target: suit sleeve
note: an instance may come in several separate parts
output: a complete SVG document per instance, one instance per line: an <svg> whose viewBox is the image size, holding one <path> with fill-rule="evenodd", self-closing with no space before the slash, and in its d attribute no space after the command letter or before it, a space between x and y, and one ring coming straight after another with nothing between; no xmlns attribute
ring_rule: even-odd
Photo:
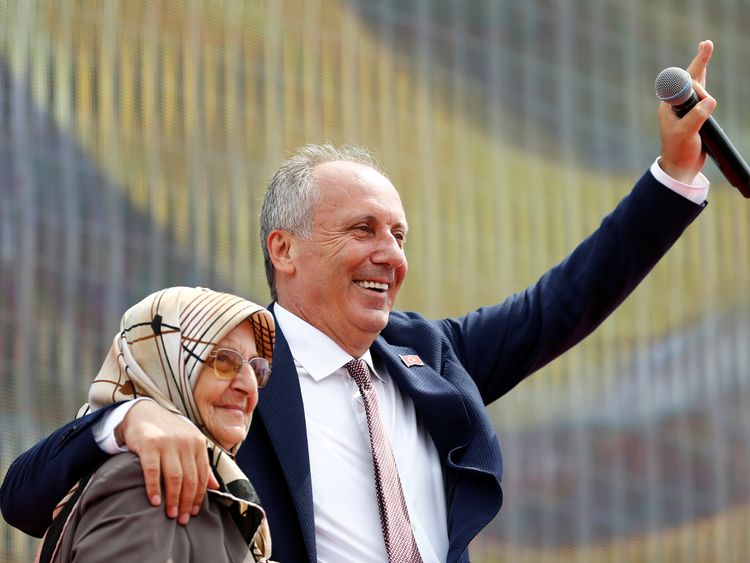
<svg viewBox="0 0 750 563"><path fill-rule="evenodd" d="M548 271L534 284L497 305L480 309L460 318L447 320L447 332L462 363L475 381L486 405L497 399L526 377L563 353L589 335L639 284L705 206L695 204L656 181L648 171L613 211L605 217L598 229L577 246L569 256Z"/></svg>
<svg viewBox="0 0 750 563"><path fill-rule="evenodd" d="M11 525L32 536L41 537L51 522L52 514L55 507L77 481L109 456L99 448L93 437L92 428L111 407L107 407L75 420L58 429L18 457L10 466L0 488L0 509L5 520Z"/></svg>

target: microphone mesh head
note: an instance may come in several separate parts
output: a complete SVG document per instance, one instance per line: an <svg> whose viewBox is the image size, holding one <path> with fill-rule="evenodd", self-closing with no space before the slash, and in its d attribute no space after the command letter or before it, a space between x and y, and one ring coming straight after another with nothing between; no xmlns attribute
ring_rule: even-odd
<svg viewBox="0 0 750 563"><path fill-rule="evenodd" d="M656 96L661 100L673 106L678 106L689 100L693 92L692 85L692 79L689 73L684 69L677 67L668 67L660 72L657 77L655 83Z"/></svg>

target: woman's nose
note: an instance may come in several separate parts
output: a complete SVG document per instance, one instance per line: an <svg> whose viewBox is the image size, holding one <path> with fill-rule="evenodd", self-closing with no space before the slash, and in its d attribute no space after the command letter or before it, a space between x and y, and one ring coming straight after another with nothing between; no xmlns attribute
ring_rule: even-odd
<svg viewBox="0 0 750 563"><path fill-rule="evenodd" d="M243 363L239 372L231 381L230 386L232 389L248 394L254 390L257 390L257 380L256 375L251 365L247 363Z"/></svg>

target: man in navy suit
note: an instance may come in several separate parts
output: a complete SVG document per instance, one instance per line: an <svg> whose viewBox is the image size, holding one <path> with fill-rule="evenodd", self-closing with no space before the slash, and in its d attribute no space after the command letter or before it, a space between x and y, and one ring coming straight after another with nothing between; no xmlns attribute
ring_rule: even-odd
<svg viewBox="0 0 750 563"><path fill-rule="evenodd" d="M366 421L357 389L343 365L361 357L372 372L383 424L393 452L415 541L423 561L468 561L468 543L497 514L502 502L502 463L497 437L484 408L526 377L586 337L625 299L704 207L708 186L700 171L705 160L698 131L716 104L702 87L713 46L706 41L688 68L702 100L680 121L665 103L659 109L663 153L598 229L534 285L504 301L457 318L430 321L417 314L391 310L408 269L404 248L408 225L398 192L363 149L308 145L283 164L272 180L262 209L261 230L277 331L272 377L263 392L249 436L239 452L238 462L251 478L267 511L274 540L274 559L285 561L383 561L388 559L381 530ZM26 452L11 466L2 488L2 512L8 522L33 535L41 535L49 524L52 509L71 485L100 460L125 447L140 454L151 504L161 505L163 481L167 514L186 524L196 511L207 486L214 486L200 432L149 401L122 404L73 421Z"/></svg>

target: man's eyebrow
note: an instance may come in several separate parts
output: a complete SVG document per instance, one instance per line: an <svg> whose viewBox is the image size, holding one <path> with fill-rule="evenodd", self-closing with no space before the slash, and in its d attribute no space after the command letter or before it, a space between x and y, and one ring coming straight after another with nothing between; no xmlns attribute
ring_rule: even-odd
<svg viewBox="0 0 750 563"><path fill-rule="evenodd" d="M373 215L368 214L352 218L354 223L363 222L370 223L379 222L379 219ZM392 229L403 229L404 232L408 232L409 228L408 224L405 219L404 221L399 221L392 225Z"/></svg>

